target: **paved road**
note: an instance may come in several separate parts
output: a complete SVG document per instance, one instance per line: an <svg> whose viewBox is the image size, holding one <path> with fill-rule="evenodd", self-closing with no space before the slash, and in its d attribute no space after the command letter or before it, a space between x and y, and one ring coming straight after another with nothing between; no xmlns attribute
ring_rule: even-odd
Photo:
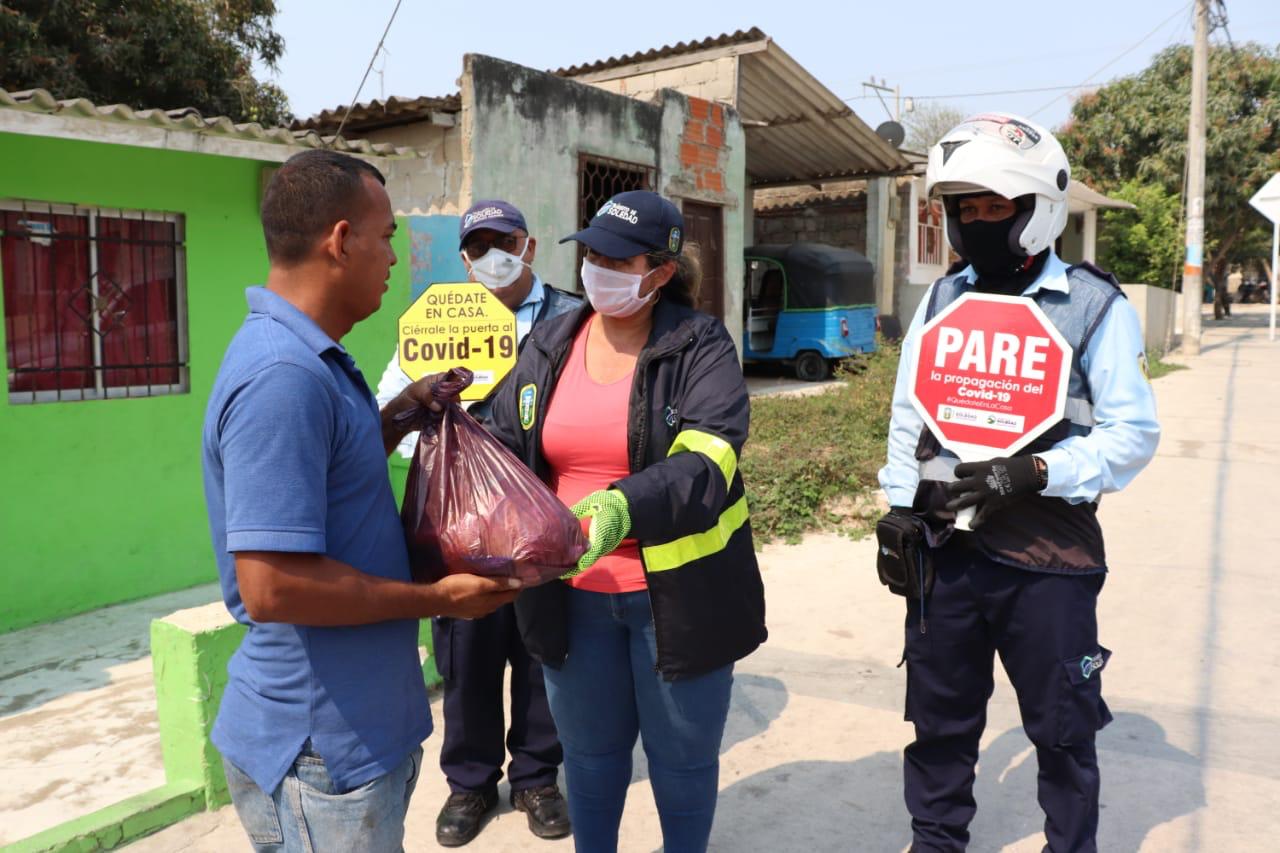
<svg viewBox="0 0 1280 853"><path fill-rule="evenodd" d="M1280 345L1268 344L1262 307L1237 306L1230 325L1206 321L1205 348L1191 368L1156 381L1165 434L1155 463L1130 489L1103 502L1112 571L1101 600L1101 638L1116 654L1106 673L1106 695L1117 720L1099 736L1103 786L1102 851L1271 851L1280 827L1280 659L1275 650L1280 618L1280 525L1271 514L1280 466ZM722 759L721 799L711 848L718 851L901 851L910 840L900 793L900 750L911 734L902 719L901 603L874 581L871 542L810 535L799 546L772 545L761 554L769 602L770 642L739 666ZM1035 802L1035 759L1020 729L1013 693L1001 675L991 705L977 789L979 808L971 851L1039 851L1041 817ZM133 850L222 853L246 848L231 809L198 816L135 845ZM641 753L622 828L622 850L648 853L662 846ZM570 850L570 842L535 842L505 805L469 851ZM438 773L426 772L410 811L408 851L435 850L431 826L446 789ZM428 769L437 761L438 737L426 743Z"/></svg>

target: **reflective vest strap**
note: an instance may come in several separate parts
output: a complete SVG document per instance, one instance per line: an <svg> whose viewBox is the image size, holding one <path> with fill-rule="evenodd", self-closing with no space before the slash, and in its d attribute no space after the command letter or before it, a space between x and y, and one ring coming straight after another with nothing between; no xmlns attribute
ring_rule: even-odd
<svg viewBox="0 0 1280 853"><path fill-rule="evenodd" d="M745 495L723 512L715 526L704 532L689 535L664 544L642 548L645 567L651 573L675 569L723 550L732 536L748 519L747 499Z"/></svg>
<svg viewBox="0 0 1280 853"><path fill-rule="evenodd" d="M1091 427L1095 425L1093 413L1093 406L1087 399L1079 397L1068 397L1065 402L1064 418L1082 427Z"/></svg>
<svg viewBox="0 0 1280 853"><path fill-rule="evenodd" d="M737 458L732 446L725 440L713 434L697 430L688 429L680 432L675 438L668 452L669 457L681 452L698 452L709 458L724 474L726 491L732 484L737 465Z"/></svg>

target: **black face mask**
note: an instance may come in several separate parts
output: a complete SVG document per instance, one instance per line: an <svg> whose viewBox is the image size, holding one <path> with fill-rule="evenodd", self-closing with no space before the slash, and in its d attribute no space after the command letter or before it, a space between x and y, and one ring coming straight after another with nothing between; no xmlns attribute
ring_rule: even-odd
<svg viewBox="0 0 1280 853"><path fill-rule="evenodd" d="M1028 260L1024 253L1011 251L1009 244L1010 232L1017 218L1016 214L995 222L980 220L958 224L966 258L980 275L1003 277L1016 274Z"/></svg>
<svg viewBox="0 0 1280 853"><path fill-rule="evenodd" d="M982 220L958 224L966 258L978 274L977 291L1019 295L1038 275L1048 251L1033 258L1010 248L1010 232L1021 217L1016 214L1006 219L994 222Z"/></svg>

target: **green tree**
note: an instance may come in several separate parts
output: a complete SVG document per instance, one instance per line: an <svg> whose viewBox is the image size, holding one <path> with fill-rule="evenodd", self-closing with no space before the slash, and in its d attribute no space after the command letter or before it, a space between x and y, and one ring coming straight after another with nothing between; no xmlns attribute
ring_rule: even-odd
<svg viewBox="0 0 1280 853"><path fill-rule="evenodd" d="M84 97L98 103L123 103L135 108L195 108L205 115L226 115L237 121L254 121L271 126L291 120L286 96L277 86L256 80L251 66L256 58L273 70L284 49L283 39L272 29L277 4L272 0L2 0L0 7L0 87L12 91L43 87L59 98Z"/></svg>
<svg viewBox="0 0 1280 853"><path fill-rule="evenodd" d="M1182 220L1180 214L1181 198L1165 190L1160 184L1133 179L1111 190L1109 196L1133 203L1137 209L1110 209L1102 212L1104 227L1099 229L1098 255L1101 266L1112 272L1122 281L1169 287L1176 275L1180 275L1183 252Z"/></svg>
<svg viewBox="0 0 1280 853"><path fill-rule="evenodd" d="M1219 45L1211 47L1209 65L1205 205L1207 270L1214 281L1222 280L1239 247L1253 244L1253 232L1267 225L1247 203L1249 196L1280 168L1280 50L1249 42L1234 49ZM1075 176L1109 194L1134 181L1158 185L1169 196L1183 196L1190 89L1191 48L1177 45L1158 54L1147 69L1134 76L1121 78L1076 101L1066 127L1058 133L1071 161ZM1151 245L1147 265L1157 269L1165 246ZM1152 232L1151 239L1168 239Z"/></svg>

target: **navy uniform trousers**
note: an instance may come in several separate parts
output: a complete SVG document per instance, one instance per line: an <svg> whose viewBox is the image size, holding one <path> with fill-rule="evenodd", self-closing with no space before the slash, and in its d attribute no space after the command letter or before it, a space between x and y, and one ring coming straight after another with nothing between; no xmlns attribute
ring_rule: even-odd
<svg viewBox="0 0 1280 853"><path fill-rule="evenodd" d="M498 785L507 751L511 756L508 777L513 791L556 784L562 752L547 700L541 664L531 659L518 633L513 605L507 604L484 618L473 620L434 618L432 628L437 667L444 681L444 733L440 763L453 793L490 790ZM511 666L511 721L504 748L504 677L507 664Z"/></svg>
<svg viewBox="0 0 1280 853"><path fill-rule="evenodd" d="M925 604L923 633L920 601L909 601L904 655L907 665L906 719L914 723L916 739L904 752L905 802L912 817L913 851L963 851L969 840L968 826L976 811L973 787L988 701L993 691L993 658L997 652L1016 691L1024 731L1036 749L1038 764L1038 800L1046 816L1045 832L1050 852L1096 851L1100 783L1095 746L1095 733L1112 719L1101 695L1101 670L1110 654L1097 643L1096 601L1106 575L1064 575L1033 572L993 562L971 546L969 534L959 533L933 554L937 581Z"/></svg>

